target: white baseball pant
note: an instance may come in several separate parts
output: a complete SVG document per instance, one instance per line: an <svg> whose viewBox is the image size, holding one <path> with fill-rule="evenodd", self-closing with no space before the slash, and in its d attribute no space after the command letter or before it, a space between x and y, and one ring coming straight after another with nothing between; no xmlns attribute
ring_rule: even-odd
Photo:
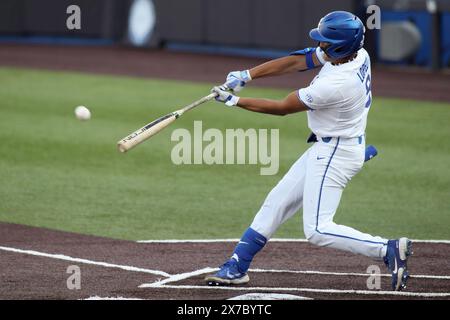
<svg viewBox="0 0 450 320"><path fill-rule="evenodd" d="M365 142L363 136L359 138L325 138L326 143L322 138L318 137L318 142L314 143L296 162L268 195L250 227L269 239L278 228L282 224L303 207L303 223L305 236L312 244L344 250L378 259L383 258L386 253L387 239L366 234L349 227L334 223L333 219L340 201L343 190L352 177L358 173L363 166L365 151Z"/></svg>

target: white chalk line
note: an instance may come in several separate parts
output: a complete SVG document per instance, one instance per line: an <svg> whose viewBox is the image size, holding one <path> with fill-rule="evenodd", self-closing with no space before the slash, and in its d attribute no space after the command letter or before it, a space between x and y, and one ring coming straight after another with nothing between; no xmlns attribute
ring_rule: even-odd
<svg viewBox="0 0 450 320"><path fill-rule="evenodd" d="M182 243L226 243L230 242L235 243L241 239L234 239L173 239L151 240L139 240L135 242L140 243L149 243L159 244ZM446 244L450 244L450 240L437 240L415 239L410 239L414 243L423 243ZM269 240L269 242L293 242L304 243L309 242L305 239L294 239L274 238Z"/></svg>
<svg viewBox="0 0 450 320"><path fill-rule="evenodd" d="M32 255L67 261L93 265L101 266L109 268L115 268L124 270L129 271L147 273L166 277L170 277L171 275L165 272L159 270L155 270L140 268L135 267L131 266L120 265L101 262L78 258L74 258L69 256L58 254L52 254L30 250L24 250L10 247L6 247L0 246L0 250L17 253Z"/></svg>
<svg viewBox="0 0 450 320"><path fill-rule="evenodd" d="M139 288L148 288L187 289L213 289L237 291L266 291L299 292L321 293L340 294L375 295L389 295L413 297L432 297L436 298L443 297L450 297L450 293L430 293L406 292L359 290L320 289L306 288L299 288L255 287L232 287L189 285L172 285L168 284L203 274L217 271L218 268L205 267L205 268L190 272L174 275L161 281L140 285ZM369 274L355 273L341 273L331 272L309 271L281 270L250 269L249 272L260 272L297 273L337 275L358 276L370 276ZM426 278L430 276L422 276ZM389 275L381 275L384 276L391 276Z"/></svg>
<svg viewBox="0 0 450 320"><path fill-rule="evenodd" d="M138 287L140 288L159 287L164 285L167 283L176 282L193 277L199 275L207 273L214 272L218 270L218 268L213 268L207 267L202 269L201 269L190 272L189 272L173 275L168 278L163 280L159 280L152 283L143 284Z"/></svg>
<svg viewBox="0 0 450 320"><path fill-rule="evenodd" d="M310 270L290 270L268 269L249 269L249 272L260 273L282 273L316 275L346 276L354 276L365 277L374 276L374 274L364 273L349 273L333 272L329 272ZM205 267L205 268L189 272L173 275L163 280L159 280L155 282L143 284L138 287L140 288L159 287L168 283L178 282L179 281L203 274L215 272L219 270L219 268ZM431 279L446 280L450 280L450 276L421 275L411 275L410 278L413 279ZM391 277L391 274L379 274L380 277Z"/></svg>
<svg viewBox="0 0 450 320"><path fill-rule="evenodd" d="M388 295L395 296L418 297L426 297L435 298L450 297L450 293L432 293L428 292L424 293L417 292L395 291L390 291L350 290L328 289L299 288L255 287L235 287L217 286L173 285L163 285L153 288L174 289L188 289L190 290L194 289L217 290L242 291L260 291L271 292L275 291L288 292L301 292L318 293L341 294L373 295Z"/></svg>
<svg viewBox="0 0 450 320"><path fill-rule="evenodd" d="M106 297L94 296L90 296L90 297L82 299L79 300L144 300L140 298L134 298L120 297L122 296L116 297Z"/></svg>
<svg viewBox="0 0 450 320"><path fill-rule="evenodd" d="M374 273L349 273L333 272L329 272L310 270L290 270L268 269L249 269L249 272L264 273L285 273L300 274L321 275L344 276L360 276L365 277L374 276ZM450 276L432 275L410 275L410 278L419 279L431 279L446 280L450 280ZM378 276L383 277L391 277L391 274L378 274Z"/></svg>

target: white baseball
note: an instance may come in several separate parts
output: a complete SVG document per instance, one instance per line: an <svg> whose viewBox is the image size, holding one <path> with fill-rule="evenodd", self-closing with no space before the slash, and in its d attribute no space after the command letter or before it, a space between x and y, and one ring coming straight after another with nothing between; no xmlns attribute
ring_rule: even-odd
<svg viewBox="0 0 450 320"><path fill-rule="evenodd" d="M89 109L84 106L79 106L75 108L75 114L77 118L77 119L85 121L85 120L89 120L91 117L91 113L89 110Z"/></svg>

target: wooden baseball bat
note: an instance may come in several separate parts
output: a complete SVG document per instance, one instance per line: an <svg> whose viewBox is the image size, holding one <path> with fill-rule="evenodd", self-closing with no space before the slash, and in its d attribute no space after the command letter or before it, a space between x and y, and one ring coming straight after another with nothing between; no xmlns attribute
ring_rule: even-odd
<svg viewBox="0 0 450 320"><path fill-rule="evenodd" d="M147 124L143 127L130 134L117 142L118 150L123 153L131 149L156 134L162 130L177 119L184 113L202 104L215 98L218 94L214 92L178 110L166 115L159 118Z"/></svg>

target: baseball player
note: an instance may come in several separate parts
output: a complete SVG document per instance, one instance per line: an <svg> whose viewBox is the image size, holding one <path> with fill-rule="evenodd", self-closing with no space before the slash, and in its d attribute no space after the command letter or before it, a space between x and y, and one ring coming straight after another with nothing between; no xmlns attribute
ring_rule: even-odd
<svg viewBox="0 0 450 320"><path fill-rule="evenodd" d="M317 47L296 51L288 56L270 61L248 70L228 73L225 86L215 87L211 91L218 93L217 100L229 106L237 106L250 111L278 115L307 111L308 127L313 131L308 140L312 145L295 163L268 195L253 221L236 246L231 258L222 265L218 272L205 278L208 285L244 284L249 281L248 270L252 259L264 246L281 224L294 215L299 209L303 207L303 224L305 236L310 243L352 252L377 259L383 259L392 275L392 288L397 291L405 288L408 277L407 260L411 253L411 241L406 238L390 240L360 232L350 227L336 224L333 220L345 186L362 168L365 156L365 130L372 99L370 57L363 47L365 29L360 19L349 12L337 11L328 14L320 20L318 27L310 31L309 36L320 43ZM320 67L320 71L308 87L294 91L281 100L237 97L234 93L240 90L250 81L259 78L312 69Z"/></svg>

